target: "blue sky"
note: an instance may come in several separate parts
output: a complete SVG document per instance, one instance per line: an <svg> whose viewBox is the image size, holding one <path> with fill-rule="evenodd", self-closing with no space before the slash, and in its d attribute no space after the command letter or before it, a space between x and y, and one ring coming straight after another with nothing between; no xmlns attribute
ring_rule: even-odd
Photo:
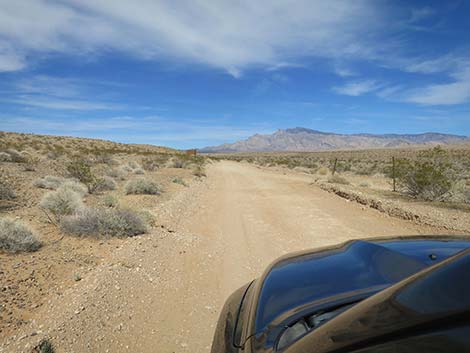
<svg viewBox="0 0 470 353"><path fill-rule="evenodd" d="M205 0L155 1L71 0L52 1L28 0L18 1L0 0L0 130L93 137L125 142L158 144L179 148L200 147L234 141L258 133L271 133L278 129L298 126L341 133L415 133L433 131L470 135L470 1L399 1L369 0L241 1Z"/></svg>

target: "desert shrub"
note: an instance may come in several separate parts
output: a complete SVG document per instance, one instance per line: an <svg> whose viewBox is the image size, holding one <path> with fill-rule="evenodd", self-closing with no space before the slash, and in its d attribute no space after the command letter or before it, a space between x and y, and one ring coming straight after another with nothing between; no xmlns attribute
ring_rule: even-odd
<svg viewBox="0 0 470 353"><path fill-rule="evenodd" d="M329 178L328 177L328 182L331 183L346 185L350 184L350 182L345 178L341 176L336 174L337 175L334 175Z"/></svg>
<svg viewBox="0 0 470 353"><path fill-rule="evenodd" d="M185 168L186 164L185 161L179 158L174 157L170 159L169 159L167 163L166 162L166 167L171 168Z"/></svg>
<svg viewBox="0 0 470 353"><path fill-rule="evenodd" d="M452 170L452 165L445 159L445 152L440 149L434 149L430 159L404 160L406 159L397 160L395 174L398 187L407 194L413 197L425 200L442 200L445 196L452 188L455 182Z"/></svg>
<svg viewBox="0 0 470 353"><path fill-rule="evenodd" d="M453 185L446 198L446 200L451 201L457 202L470 203L470 186L469 181L461 180L459 180Z"/></svg>
<svg viewBox="0 0 470 353"><path fill-rule="evenodd" d="M16 194L14 190L10 180L4 175L0 173L0 200L11 200L15 198L16 198Z"/></svg>
<svg viewBox="0 0 470 353"><path fill-rule="evenodd" d="M82 208L83 208L83 204L82 199L80 195L74 191L68 188L59 188L58 190L47 193L42 199L40 203L40 206L47 210L48 210L58 217L65 215L69 215L76 212Z"/></svg>
<svg viewBox="0 0 470 353"><path fill-rule="evenodd" d="M132 170L140 167L139 166L135 161L130 161L129 160L128 165Z"/></svg>
<svg viewBox="0 0 470 353"><path fill-rule="evenodd" d="M133 169L128 165L122 165L120 168L120 170L124 173L128 173L133 171Z"/></svg>
<svg viewBox="0 0 470 353"><path fill-rule="evenodd" d="M25 160L24 165L24 170L27 171L35 171L37 166L40 161L40 158L35 156L28 155Z"/></svg>
<svg viewBox="0 0 470 353"><path fill-rule="evenodd" d="M95 156L95 162L109 165L116 165L120 163L109 154L99 154Z"/></svg>
<svg viewBox="0 0 470 353"><path fill-rule="evenodd" d="M174 177L176 178L173 178L172 182L178 184L185 186L187 186L187 185L183 179L179 177Z"/></svg>
<svg viewBox="0 0 470 353"><path fill-rule="evenodd" d="M111 190L115 190L116 188L116 183L112 178L108 177L105 176L105 177L97 179L96 185L95 186L94 191L99 192Z"/></svg>
<svg viewBox="0 0 470 353"><path fill-rule="evenodd" d="M153 194L158 195L161 191L159 185L147 179L141 178L137 179L131 180L125 185L125 193L128 194Z"/></svg>
<svg viewBox="0 0 470 353"><path fill-rule="evenodd" d="M14 253L24 251L35 251L39 249L41 245L40 241L37 239L29 228L19 221L12 220L7 218L2 218L4 219L0 219L0 248L8 252Z"/></svg>
<svg viewBox="0 0 470 353"><path fill-rule="evenodd" d="M60 177L48 175L42 178L36 179L33 183L33 185L39 188L49 189L54 190L58 188L64 181L64 179Z"/></svg>
<svg viewBox="0 0 470 353"><path fill-rule="evenodd" d="M83 196L82 197L86 195L88 191L87 187L83 184L75 180L71 179L66 179L60 186L58 189L69 189L75 192L81 196Z"/></svg>
<svg viewBox="0 0 470 353"><path fill-rule="evenodd" d="M135 174L141 175L145 174L145 172L142 168L138 167L140 168L136 168L134 171Z"/></svg>
<svg viewBox="0 0 470 353"><path fill-rule="evenodd" d="M116 207L118 204L118 200L114 195L108 194L106 195L105 195L102 201L103 205L107 207Z"/></svg>
<svg viewBox="0 0 470 353"><path fill-rule="evenodd" d="M204 177L206 176L204 168L200 165L196 165L198 166L194 167L192 174L195 176L200 177Z"/></svg>
<svg viewBox="0 0 470 353"><path fill-rule="evenodd" d="M366 182L361 182L360 184L359 182L359 187L370 187L370 184Z"/></svg>
<svg viewBox="0 0 470 353"><path fill-rule="evenodd" d="M96 175L92 172L90 164L86 161L82 159L76 159L67 165L67 171L69 172L70 176L77 179L87 187L89 193L91 194L98 190L103 181L102 179L96 177Z"/></svg>
<svg viewBox="0 0 470 353"><path fill-rule="evenodd" d="M320 167L317 171L318 174L321 175L327 175L329 171L328 168L324 167Z"/></svg>
<svg viewBox="0 0 470 353"><path fill-rule="evenodd" d="M16 150L14 149L8 149L6 152L10 155L12 163L13 162L20 163L25 162L25 156Z"/></svg>
<svg viewBox="0 0 470 353"><path fill-rule="evenodd" d="M143 158L142 161L142 165L143 169L149 171L153 171L160 167L158 161L155 160L151 158Z"/></svg>
<svg viewBox="0 0 470 353"><path fill-rule="evenodd" d="M0 152L0 162L11 162L12 160L11 155L5 152Z"/></svg>
<svg viewBox="0 0 470 353"><path fill-rule="evenodd" d="M125 180L126 176L127 173L125 172L121 169L108 169L106 173L108 176L119 180Z"/></svg>
<svg viewBox="0 0 470 353"><path fill-rule="evenodd" d="M36 351L40 353L54 353L55 351L54 347L50 340L46 339L42 339L38 345L35 350Z"/></svg>
<svg viewBox="0 0 470 353"><path fill-rule="evenodd" d="M147 228L143 219L136 213L130 210L120 209L94 209L86 208L73 215L65 217L61 220L60 226L62 231L69 234L80 236L91 236L99 238L104 236L119 237L130 237L145 233Z"/></svg>

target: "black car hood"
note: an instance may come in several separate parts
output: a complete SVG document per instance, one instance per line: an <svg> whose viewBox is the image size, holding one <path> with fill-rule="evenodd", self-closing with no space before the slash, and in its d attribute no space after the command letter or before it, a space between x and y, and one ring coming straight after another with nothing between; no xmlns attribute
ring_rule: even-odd
<svg viewBox="0 0 470 353"><path fill-rule="evenodd" d="M332 303L339 299L348 298L359 300L378 292L466 248L470 247L470 243L466 241L451 241L425 240L373 242L357 240L343 244L338 247L282 258L273 264L260 279L259 284L256 311L252 328L251 334L267 333L270 329L288 324L285 320L295 314L316 306Z"/></svg>

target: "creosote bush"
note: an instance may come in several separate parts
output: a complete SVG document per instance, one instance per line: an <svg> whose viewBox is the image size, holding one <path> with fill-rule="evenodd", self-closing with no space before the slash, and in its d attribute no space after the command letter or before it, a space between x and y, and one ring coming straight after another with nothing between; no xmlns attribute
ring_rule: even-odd
<svg viewBox="0 0 470 353"><path fill-rule="evenodd" d="M91 168L90 163L84 160L80 159L76 159L68 164L67 170L71 177L75 178L88 187L88 192L91 194L98 190L103 181L104 180L99 178L92 172Z"/></svg>
<svg viewBox="0 0 470 353"><path fill-rule="evenodd" d="M420 159L414 160L401 159L397 161L396 170L396 178L399 188L412 197L430 201L437 200L443 200L447 194L451 191L455 182L451 164L447 161L447 154L441 147L437 147L422 154Z"/></svg>
<svg viewBox="0 0 470 353"><path fill-rule="evenodd" d="M62 218L60 225L62 231L69 234L88 237L87 236L99 238L108 236L115 237L130 237L145 233L147 229L145 222L138 214L130 210L124 209L97 209L85 208L73 215Z"/></svg>
<svg viewBox="0 0 470 353"><path fill-rule="evenodd" d="M47 210L51 211L55 216L59 217L72 214L83 208L82 197L78 193L74 191L69 188L59 188L58 190L47 193L42 199L40 203L40 206Z"/></svg>
<svg viewBox="0 0 470 353"><path fill-rule="evenodd" d="M125 186L125 194L142 194L159 195L161 191L159 185L152 181L144 178L140 178L138 179L134 179L129 181Z"/></svg>
<svg viewBox="0 0 470 353"><path fill-rule="evenodd" d="M11 220L13 219L4 218L0 220L0 249L13 253L26 251L27 252L34 251L38 250L41 246L41 242L37 239L29 228L19 221Z"/></svg>

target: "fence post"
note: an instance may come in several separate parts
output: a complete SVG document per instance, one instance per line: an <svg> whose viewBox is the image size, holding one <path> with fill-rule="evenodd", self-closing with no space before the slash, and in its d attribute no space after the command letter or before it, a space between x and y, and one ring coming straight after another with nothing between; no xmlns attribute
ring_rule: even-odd
<svg viewBox="0 0 470 353"><path fill-rule="evenodd" d="M333 177L336 171L337 163L337 159L336 157L334 163L333 168L332 175Z"/></svg>
<svg viewBox="0 0 470 353"><path fill-rule="evenodd" d="M395 158L396 157L392 156L392 170L393 186L393 192L396 192L396 177L395 162Z"/></svg>

